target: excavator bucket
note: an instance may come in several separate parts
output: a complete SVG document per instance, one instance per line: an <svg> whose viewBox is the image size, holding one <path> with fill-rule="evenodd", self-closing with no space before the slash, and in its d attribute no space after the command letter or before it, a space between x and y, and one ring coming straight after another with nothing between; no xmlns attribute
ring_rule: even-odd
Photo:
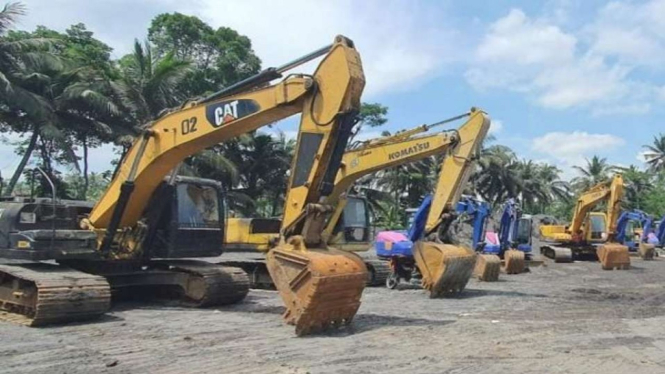
<svg viewBox="0 0 665 374"><path fill-rule="evenodd" d="M430 297L434 298L449 294L461 292L465 287L472 275L476 260L476 255L473 250L453 245L436 243L429 241L419 241L414 244L413 251L414 257L419 270L422 276L422 283L423 287L430 292Z"/></svg>
<svg viewBox="0 0 665 374"><path fill-rule="evenodd" d="M335 327L340 327L351 322L360 305L360 299L368 276L366 267L362 259L355 254L331 248L307 250L300 244L283 244L269 251L267 258L267 266L272 279L286 306L286 310L283 316L286 322L296 326L296 335L301 336Z"/></svg>
<svg viewBox="0 0 665 374"><path fill-rule="evenodd" d="M621 269L625 270L630 268L630 259L628 247L617 243L607 243L600 246L597 250L597 255L601 264L602 269L606 270Z"/></svg>
<svg viewBox="0 0 665 374"><path fill-rule="evenodd" d="M501 267L501 261L499 257L495 255L485 254L478 254L477 257L475 266L473 276L482 281L493 282L499 280L499 275Z"/></svg>
<svg viewBox="0 0 665 374"><path fill-rule="evenodd" d="M655 253L655 247L653 244L649 244L641 242L640 243L638 249L639 256L644 260L653 260Z"/></svg>
<svg viewBox="0 0 665 374"><path fill-rule="evenodd" d="M505 267L505 272L508 274L519 274L525 271L526 265L524 252L518 250L510 249L504 253Z"/></svg>
<svg viewBox="0 0 665 374"><path fill-rule="evenodd" d="M655 255L655 247L653 244L641 243L640 244L638 249L639 255L643 260L653 260L653 259Z"/></svg>

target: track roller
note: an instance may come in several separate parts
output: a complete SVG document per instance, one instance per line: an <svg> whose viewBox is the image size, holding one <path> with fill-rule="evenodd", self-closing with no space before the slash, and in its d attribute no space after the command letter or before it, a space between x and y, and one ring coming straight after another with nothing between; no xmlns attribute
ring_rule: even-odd
<svg viewBox="0 0 665 374"><path fill-rule="evenodd" d="M392 271L389 262L381 260L370 260L364 259L368 271L368 275L367 286L383 286L386 282Z"/></svg>
<svg viewBox="0 0 665 374"><path fill-rule="evenodd" d="M556 263L573 262L573 254L570 248L551 246L543 246L541 249L541 253L545 256L555 261Z"/></svg>
<svg viewBox="0 0 665 374"><path fill-rule="evenodd" d="M199 261L168 261L168 270L181 273L188 275L180 283L184 296L183 302L189 306L200 307L205 307L227 305L236 303L241 301L245 298L249 291L250 282L247 274L241 268L221 266L214 264L203 263Z"/></svg>

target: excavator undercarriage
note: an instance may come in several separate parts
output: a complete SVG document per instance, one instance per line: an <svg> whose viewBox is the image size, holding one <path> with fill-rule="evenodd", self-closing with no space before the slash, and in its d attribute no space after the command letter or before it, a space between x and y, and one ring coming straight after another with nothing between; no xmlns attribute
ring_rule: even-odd
<svg viewBox="0 0 665 374"><path fill-rule="evenodd" d="M0 265L0 319L30 326L38 326L97 318L107 312L110 307L111 297L111 289L105 278L81 272L57 265L45 263L36 263L16 262L16 263Z"/></svg>

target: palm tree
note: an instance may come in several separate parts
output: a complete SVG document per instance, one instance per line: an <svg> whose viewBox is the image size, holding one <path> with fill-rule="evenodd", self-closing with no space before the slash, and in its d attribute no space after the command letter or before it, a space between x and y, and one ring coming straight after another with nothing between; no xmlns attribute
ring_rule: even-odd
<svg viewBox="0 0 665 374"><path fill-rule="evenodd" d="M509 147L498 145L493 145L482 150L475 170L471 176L470 180L472 187L472 191L478 194L486 200L494 205L498 205L504 200L510 197L517 197L520 191L519 168L519 164L513 151Z"/></svg>
<svg viewBox="0 0 665 374"><path fill-rule="evenodd" d="M16 16L24 14L24 8L18 3L6 5L0 14L0 125L12 131L30 134L30 138L23 151L23 156L4 192L11 194L34 150L39 148L43 166L54 177L51 161L57 156L59 163L68 163L79 169L78 160L72 149L72 135L83 132L100 134L111 130L107 123L111 118L118 115L117 107L101 92L100 83L91 69L78 67L60 58L54 48L54 40L33 37L26 33L14 35L10 38L4 35Z"/></svg>
<svg viewBox="0 0 665 374"><path fill-rule="evenodd" d="M0 124L11 129L21 126L29 130L30 123L26 123L25 112L32 114L36 117L45 117L49 114L47 109L39 97L24 89L16 81L20 78L26 78L34 71L35 65L54 62L34 52L48 43L38 40L24 40L18 41L6 39L6 34L19 16L25 15L25 7L20 3L8 3L0 12ZM37 142L38 132L34 130L25 152L16 170L4 192L7 196L11 194Z"/></svg>
<svg viewBox="0 0 665 374"><path fill-rule="evenodd" d="M665 170L665 135L661 133L657 136L654 136L654 140L652 145L645 145L642 147L647 149L644 155L645 159L650 171L657 172Z"/></svg>
<svg viewBox="0 0 665 374"><path fill-rule="evenodd" d="M133 53L123 57L120 61L120 68L121 78L113 82L112 86L120 101L134 120L136 125L142 125L157 118L162 111L182 103L186 98L177 89L191 70L191 63L176 59L172 52L160 58L153 57L152 48L147 41L144 46L137 40L135 40Z"/></svg>
<svg viewBox="0 0 665 374"><path fill-rule="evenodd" d="M579 191L585 191L595 185L609 180L611 172L613 168L609 163L608 165L606 158L601 158L595 155L590 159L586 159L586 166L572 166L582 175L571 180L573 186Z"/></svg>
<svg viewBox="0 0 665 374"><path fill-rule="evenodd" d="M568 201L571 197L570 184L560 179L561 170L553 165L544 163L539 165L538 176L544 189L545 189L548 199L541 202L540 211L541 212L545 211L546 206L552 202L557 201Z"/></svg>
<svg viewBox="0 0 665 374"><path fill-rule="evenodd" d="M635 164L628 167L620 167L616 169L623 174L625 182L625 196L621 206L626 210L635 209L645 209L643 202L649 192L654 189L654 184L650 174L640 170Z"/></svg>

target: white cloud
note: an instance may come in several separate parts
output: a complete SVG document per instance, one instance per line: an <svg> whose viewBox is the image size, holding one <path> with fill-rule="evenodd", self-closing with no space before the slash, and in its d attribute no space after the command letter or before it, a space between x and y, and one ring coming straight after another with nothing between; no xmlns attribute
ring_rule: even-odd
<svg viewBox="0 0 665 374"><path fill-rule="evenodd" d="M538 64L555 65L573 60L576 38L563 32L557 27L528 19L524 12L518 9L512 9L506 16L498 20L490 26L489 32L478 47L476 53L478 60L489 62L504 62L508 57L515 65L525 65Z"/></svg>
<svg viewBox="0 0 665 374"><path fill-rule="evenodd" d="M575 33L566 31L549 19L528 16L521 10L515 9L489 26L488 31L476 49L473 60L465 73L466 80L477 90L504 89L524 93L535 103L546 108L563 109L578 107L590 108L594 115L625 114L645 114L651 109L650 103L659 96L658 88L652 83L637 80L634 73L640 67L639 60L618 60L612 55L620 53L601 46L611 42L611 36L599 32L601 24L605 24L607 9L613 9L609 4L598 16L594 28L587 27L585 33L597 42L590 47L587 43L580 42L581 37ZM658 48L653 47L649 53L665 56ZM638 51L648 45L643 43L637 46ZM615 23L615 28L626 27L620 23ZM658 0L651 3L665 3L665 0Z"/></svg>
<svg viewBox="0 0 665 374"><path fill-rule="evenodd" d="M639 152L638 152L635 158L635 159L641 163L645 163L647 162L647 158L646 156L651 152L647 151L641 151Z"/></svg>
<svg viewBox="0 0 665 374"><path fill-rule="evenodd" d="M446 26L445 17L435 6L422 3L371 0L360 2L349 0L327 2L300 0L286 2L251 0L235 1L200 0L200 5L191 8L213 26L229 26L251 38L255 51L263 60L266 67L282 64L331 42L336 34L343 34L354 40L362 57L367 80L365 95L371 95L382 92L408 89L432 77L454 56L459 55L459 48L451 28Z"/></svg>
<svg viewBox="0 0 665 374"><path fill-rule="evenodd" d="M492 120L491 123L489 131L489 134L494 135L495 135L501 132L504 126L503 127L503 122L500 120Z"/></svg>
<svg viewBox="0 0 665 374"><path fill-rule="evenodd" d="M592 49L596 52L617 57L627 63L632 64L651 65L658 66L665 62L665 21L662 17L665 13L665 0L652 0L641 3L618 1L611 2L601 9L594 23L587 28L587 32L591 34L593 41Z"/></svg>
<svg viewBox="0 0 665 374"><path fill-rule="evenodd" d="M551 132L539 137L533 139L531 150L536 153L547 155L564 171L564 176L571 176L572 166L584 164L585 159L599 152L606 153L611 150L624 145L625 141L621 138L610 134L594 134L581 131L576 131L572 132Z"/></svg>

